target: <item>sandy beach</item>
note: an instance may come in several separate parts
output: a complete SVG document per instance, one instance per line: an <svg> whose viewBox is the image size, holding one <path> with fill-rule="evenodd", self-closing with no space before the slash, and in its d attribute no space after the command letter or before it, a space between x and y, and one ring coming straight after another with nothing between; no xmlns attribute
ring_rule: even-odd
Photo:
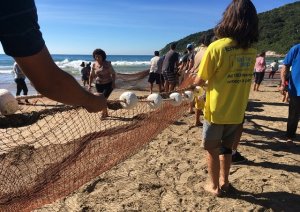
<svg viewBox="0 0 300 212"><path fill-rule="evenodd" d="M68 196L49 205L45 205L36 211L300 211L300 154L299 134L296 141L296 146L288 147L281 138L286 128L288 105L281 102L281 95L277 89L278 81L264 81L261 87L261 92L250 92L249 106L246 112L246 121L239 151L249 160L243 164L231 166L230 180L235 189L234 193L222 198L213 197L205 192L203 188L207 178L206 155L204 150L200 148L202 131L201 127L194 127L194 116L187 113L177 121L173 123L140 151L136 154L107 171ZM296 133L300 133L299 126Z"/></svg>

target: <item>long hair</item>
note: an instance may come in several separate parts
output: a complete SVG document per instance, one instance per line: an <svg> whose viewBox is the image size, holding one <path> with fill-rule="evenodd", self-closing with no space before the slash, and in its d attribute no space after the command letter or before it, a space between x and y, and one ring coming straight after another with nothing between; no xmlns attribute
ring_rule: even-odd
<svg viewBox="0 0 300 212"><path fill-rule="evenodd" d="M259 37L258 28L258 18L256 8L250 0L233 0L227 8L223 14L223 17L219 24L215 27L214 31L217 37L220 38L229 37L233 39L237 42L237 47L242 48L249 48L253 43L258 41L258 35Z"/></svg>

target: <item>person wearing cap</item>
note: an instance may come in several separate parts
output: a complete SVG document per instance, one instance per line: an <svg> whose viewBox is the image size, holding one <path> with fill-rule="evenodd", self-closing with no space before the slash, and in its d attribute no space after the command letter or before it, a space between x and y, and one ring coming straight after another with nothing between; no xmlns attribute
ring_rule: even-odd
<svg viewBox="0 0 300 212"><path fill-rule="evenodd" d="M195 57L194 48L193 44L188 44L186 48L188 52L188 62L187 66L186 71L188 71L192 69L194 65L194 59Z"/></svg>

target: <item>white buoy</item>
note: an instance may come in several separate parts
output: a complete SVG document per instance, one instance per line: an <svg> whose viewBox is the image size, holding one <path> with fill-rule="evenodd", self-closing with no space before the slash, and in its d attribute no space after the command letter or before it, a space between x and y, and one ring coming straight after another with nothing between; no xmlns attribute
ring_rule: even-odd
<svg viewBox="0 0 300 212"><path fill-rule="evenodd" d="M196 92L199 92L201 88L201 86L196 86L195 89Z"/></svg>
<svg viewBox="0 0 300 212"><path fill-rule="evenodd" d="M189 101L187 102L192 102L194 97L193 96L193 92L188 90L183 92L185 93L183 95L185 100Z"/></svg>
<svg viewBox="0 0 300 212"><path fill-rule="evenodd" d="M179 93L175 92L176 93L172 93L169 95L170 101L171 99L170 103L174 106L179 106L182 102L182 97Z"/></svg>
<svg viewBox="0 0 300 212"><path fill-rule="evenodd" d="M18 109L19 111L19 106L17 100L15 98L8 90L4 89L0 89L0 110L1 114L6 115L14 114Z"/></svg>
<svg viewBox="0 0 300 212"><path fill-rule="evenodd" d="M124 94L123 92L119 98L121 104L123 108L127 109L131 109L135 107L137 105L138 101L137 96L132 92L124 92Z"/></svg>
<svg viewBox="0 0 300 212"><path fill-rule="evenodd" d="M151 109L155 109L161 106L162 102L162 98L159 94L155 93L151 94L147 97L148 102L147 102L149 106Z"/></svg>

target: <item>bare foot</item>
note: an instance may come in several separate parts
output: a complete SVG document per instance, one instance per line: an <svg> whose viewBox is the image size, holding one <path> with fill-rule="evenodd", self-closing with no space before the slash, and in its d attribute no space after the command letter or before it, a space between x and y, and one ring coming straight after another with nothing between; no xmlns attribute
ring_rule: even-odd
<svg viewBox="0 0 300 212"><path fill-rule="evenodd" d="M208 184L204 186L204 190L212 195L216 197L220 197L222 193L221 194L221 190L219 188L215 189L213 189L212 185Z"/></svg>

